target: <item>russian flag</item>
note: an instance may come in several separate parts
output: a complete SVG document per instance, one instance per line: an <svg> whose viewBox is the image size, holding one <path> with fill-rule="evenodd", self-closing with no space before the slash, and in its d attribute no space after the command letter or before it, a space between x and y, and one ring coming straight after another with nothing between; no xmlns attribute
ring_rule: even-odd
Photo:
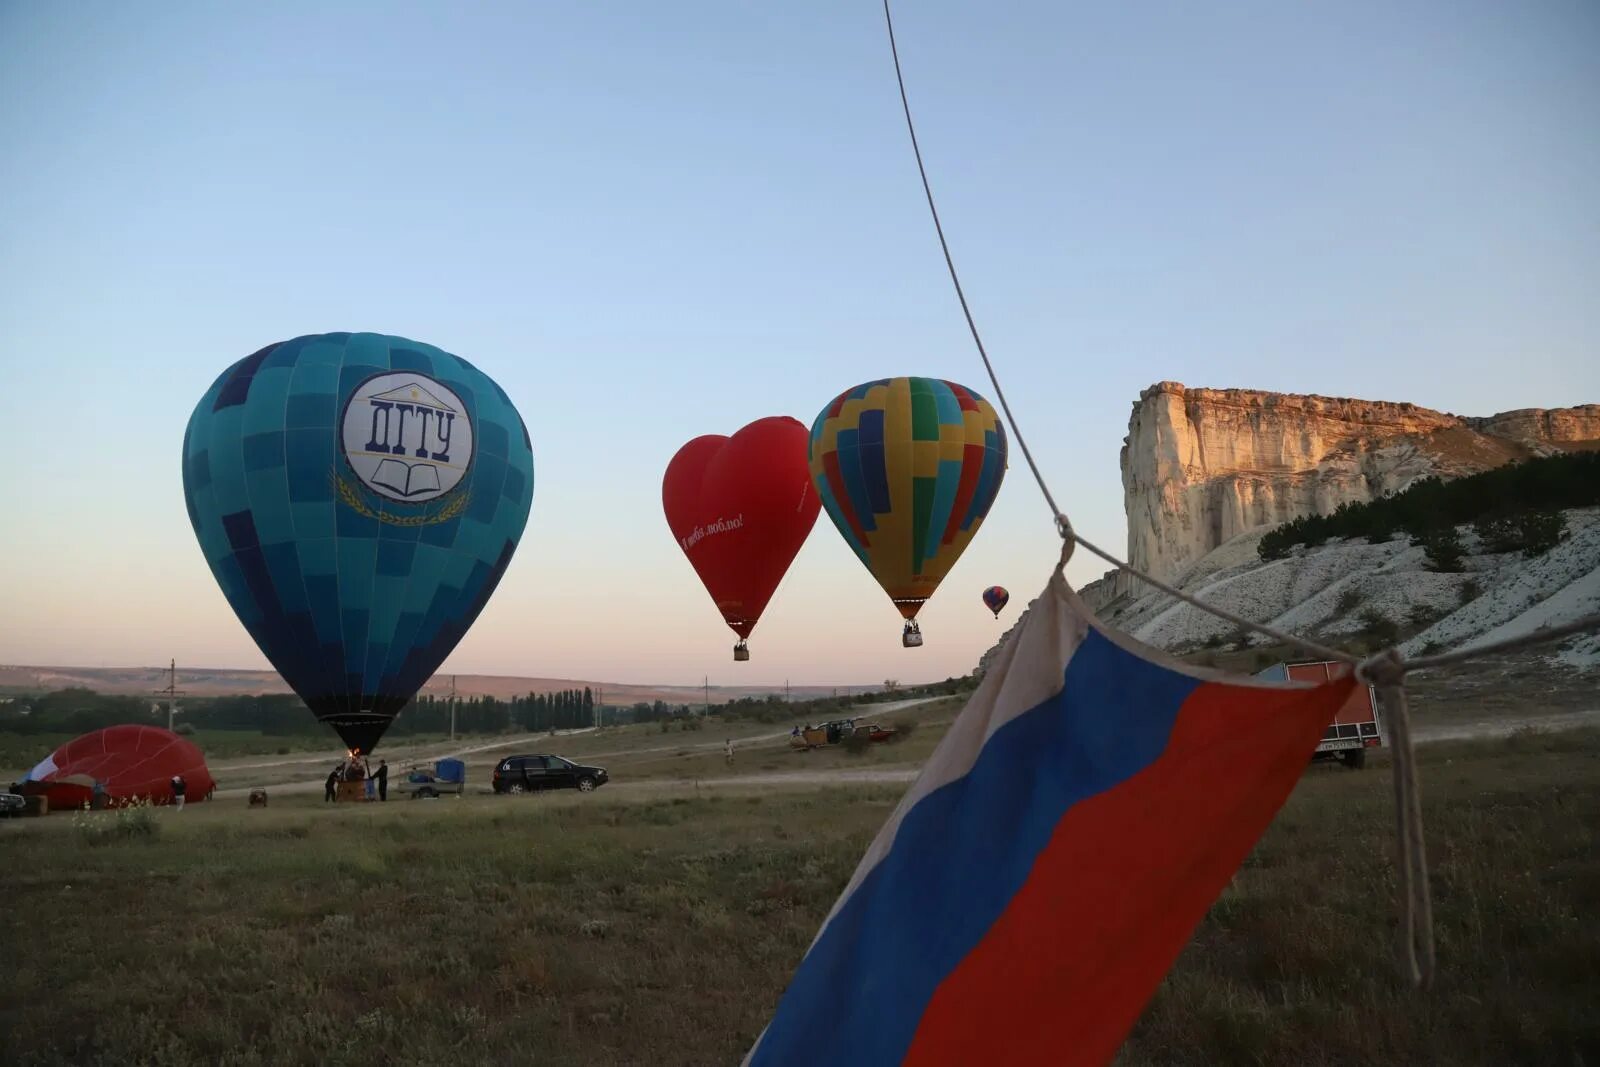
<svg viewBox="0 0 1600 1067"><path fill-rule="evenodd" d="M1191 934L1289 794L1354 681L1349 676L1321 685L1272 683L1190 667L1100 626L1057 572L871 846L820 930L745 1065L977 1064L1102 1064L1110 1061Z"/></svg>

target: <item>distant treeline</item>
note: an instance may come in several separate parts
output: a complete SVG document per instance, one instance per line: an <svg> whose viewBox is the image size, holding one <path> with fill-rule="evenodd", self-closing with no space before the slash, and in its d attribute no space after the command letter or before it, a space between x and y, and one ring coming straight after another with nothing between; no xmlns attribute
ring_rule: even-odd
<svg viewBox="0 0 1600 1067"><path fill-rule="evenodd" d="M1565 532L1561 510L1600 505L1600 451L1535 458L1454 480L1427 477L1402 491L1364 503L1343 503L1332 514L1304 516L1278 526L1263 537L1257 551L1262 560L1282 559L1298 546L1316 547L1333 538L1364 538L1373 544L1407 536L1459 564L1459 542L1453 530L1471 522L1488 552L1522 551L1534 555L1558 544Z"/></svg>
<svg viewBox="0 0 1600 1067"><path fill-rule="evenodd" d="M101 694L85 688L69 688L37 696L17 696L0 706L0 730L20 734L83 733L122 723L166 724L165 707L155 707L155 698ZM455 717L457 734L497 734L520 729L538 733L596 725L595 693L588 687L502 700L487 696L456 699ZM294 694L184 698L175 724L181 733L194 730L249 731L268 736L315 736L329 732ZM809 701L786 702L782 696L748 697L712 706L712 713L722 718L765 722L842 717L850 708L880 701L963 692L976 683L970 678L950 679L942 683ZM386 738L448 733L451 722L450 698L423 695L406 704L386 734ZM657 702L599 708L600 725L698 720L705 706Z"/></svg>
<svg viewBox="0 0 1600 1067"><path fill-rule="evenodd" d="M0 707L0 730L21 733L82 733L121 723L166 723L165 707L153 707L154 698L100 694L86 688L69 688L34 697L21 696ZM182 733L192 730L252 731L268 736L315 736L329 729L317 721L298 697L290 694L182 699L176 725ZM535 732L571 728L594 724L594 696L588 688L500 700L492 697L458 698L455 714L457 733L500 733L518 727ZM386 736L447 733L451 727L450 699L426 695L413 699L398 715Z"/></svg>
<svg viewBox="0 0 1600 1067"><path fill-rule="evenodd" d="M772 723L817 722L856 716L878 703L929 697L958 695L973 690L977 684L976 676L969 675L918 686L902 687L898 683L888 682L883 690L798 701L787 701L782 695L772 694L762 697L744 697L713 706L714 713L723 719ZM640 709L646 705L634 705L634 721L648 721L660 717L653 708L650 714L640 718ZM657 708L665 706L657 702Z"/></svg>

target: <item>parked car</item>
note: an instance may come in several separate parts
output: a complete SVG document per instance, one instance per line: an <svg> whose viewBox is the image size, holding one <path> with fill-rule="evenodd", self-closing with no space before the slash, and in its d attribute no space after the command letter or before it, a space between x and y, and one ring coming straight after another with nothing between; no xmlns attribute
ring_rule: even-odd
<svg viewBox="0 0 1600 1067"><path fill-rule="evenodd" d="M9 792L0 792L0 817L10 817L23 814L26 808L26 799L21 795Z"/></svg>
<svg viewBox="0 0 1600 1067"><path fill-rule="evenodd" d="M583 792L592 791L608 781L607 771L603 768L580 765L557 755L547 754L531 754L505 757L494 768L491 785L496 793L521 793L564 788L575 788Z"/></svg>

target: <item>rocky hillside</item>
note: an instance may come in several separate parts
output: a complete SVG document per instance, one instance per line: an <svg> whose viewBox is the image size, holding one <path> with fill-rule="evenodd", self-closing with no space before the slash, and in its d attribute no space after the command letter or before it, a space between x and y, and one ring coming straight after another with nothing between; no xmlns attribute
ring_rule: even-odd
<svg viewBox="0 0 1600 1067"><path fill-rule="evenodd" d="M1539 556L1486 552L1470 525L1457 530L1468 553L1461 573L1437 573L1429 568L1423 549L1402 538L1372 545L1363 540L1333 541L1312 549L1299 548L1283 559L1263 563L1256 550L1264 530L1237 535L1176 575L1175 586L1228 610L1286 632L1315 637L1334 644L1377 645L1399 640L1406 655L1479 646L1600 611L1600 508L1564 511L1567 536L1558 546ZM1178 653L1263 648L1264 639L1239 635L1231 625L1160 592L1105 597L1110 585L1096 582L1102 595L1096 609L1101 619L1151 645ZM1589 635L1537 653L1569 668L1600 670L1600 636Z"/></svg>
<svg viewBox="0 0 1600 1067"><path fill-rule="evenodd" d="M1539 453L1600 447L1600 405L1512 411L1485 418L1465 418L1408 404L1281 394L1249 390L1192 388L1164 381L1144 391L1133 408L1121 461L1128 529L1128 560L1165 581L1241 535L1266 529L1305 514L1330 512L1345 501L1367 501L1430 475L1452 477L1492 468ZM1085 592L1102 599L1134 592L1127 582L1113 582L1114 589Z"/></svg>

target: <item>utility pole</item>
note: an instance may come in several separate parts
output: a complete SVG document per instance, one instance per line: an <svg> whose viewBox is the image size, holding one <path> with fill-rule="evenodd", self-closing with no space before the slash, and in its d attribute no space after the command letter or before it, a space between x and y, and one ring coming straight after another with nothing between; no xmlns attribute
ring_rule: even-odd
<svg viewBox="0 0 1600 1067"><path fill-rule="evenodd" d="M596 701L594 706L595 716L594 726L598 729L603 725L603 708L604 704L603 691L603 687L598 687L598 691Z"/></svg>
<svg viewBox="0 0 1600 1067"><path fill-rule="evenodd" d="M790 690L790 683L788 679L785 680L785 703L791 703L792 701Z"/></svg>
<svg viewBox="0 0 1600 1067"><path fill-rule="evenodd" d="M705 697L705 713L709 716L709 680L708 675L704 677Z"/></svg>
<svg viewBox="0 0 1600 1067"><path fill-rule="evenodd" d="M185 693L176 687L175 658L169 662L169 685L163 689L155 691L156 695L163 695L167 697L168 703L167 729L171 732L174 728L174 719L178 711L178 697Z"/></svg>
<svg viewBox="0 0 1600 1067"><path fill-rule="evenodd" d="M450 739L453 743L456 738L456 676L452 674L452 685L450 697Z"/></svg>

